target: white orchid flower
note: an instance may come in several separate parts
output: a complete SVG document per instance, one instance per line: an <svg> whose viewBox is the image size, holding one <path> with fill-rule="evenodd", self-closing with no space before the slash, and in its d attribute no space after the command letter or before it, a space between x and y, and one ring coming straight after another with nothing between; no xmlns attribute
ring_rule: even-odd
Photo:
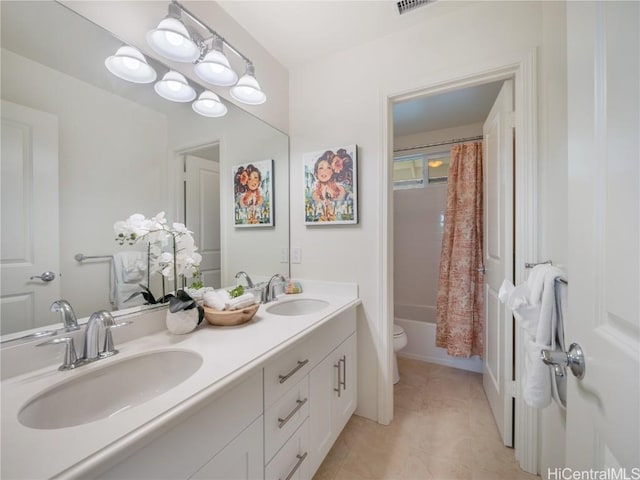
<svg viewBox="0 0 640 480"><path fill-rule="evenodd" d="M193 232L187 229L185 225L182 223L173 223L172 226L172 231L181 234L192 234Z"/></svg>
<svg viewBox="0 0 640 480"><path fill-rule="evenodd" d="M116 240L122 245L126 241L131 245L143 238L149 242L149 255L150 271L160 271L163 276L170 277L177 275L191 276L198 271L202 259L194 240L192 231L188 230L184 223L174 222L169 229L165 216L165 212L161 211L154 217L147 219L141 214L134 214L125 220L115 222L113 227L116 234Z"/></svg>

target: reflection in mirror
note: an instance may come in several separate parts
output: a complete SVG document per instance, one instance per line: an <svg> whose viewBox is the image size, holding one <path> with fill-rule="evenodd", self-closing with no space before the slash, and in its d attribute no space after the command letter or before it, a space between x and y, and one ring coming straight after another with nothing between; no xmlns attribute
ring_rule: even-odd
<svg viewBox="0 0 640 480"><path fill-rule="evenodd" d="M109 73L103 62L124 44L99 27L54 1L28 2L1 2L2 191L2 250L1 333L5 335L60 322L58 314L50 311L50 304L61 297L69 301L80 319L99 309L114 310L112 255L125 250L146 251L146 245L117 245L112 224L138 212L149 218L164 210L169 222L182 221L194 232L195 242L204 258L203 279L206 286L235 285L235 272L242 270L256 276L269 276L276 272L289 274L289 263L281 263L281 252L289 247L288 136L231 104L226 117L208 118L195 114L190 105L169 102L157 96L151 84L131 84ZM233 228L233 172L236 165L273 159L275 227ZM169 69L154 59L148 59L160 77ZM74 259L79 254L97 258ZM198 93L204 89L191 81Z"/></svg>

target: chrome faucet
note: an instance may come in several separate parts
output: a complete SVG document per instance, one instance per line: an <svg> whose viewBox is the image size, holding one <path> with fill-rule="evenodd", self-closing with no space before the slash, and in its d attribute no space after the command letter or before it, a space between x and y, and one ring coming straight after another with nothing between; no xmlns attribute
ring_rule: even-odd
<svg viewBox="0 0 640 480"><path fill-rule="evenodd" d="M101 310L91 315L85 329L83 345L83 353L80 361L87 362L93 361L117 353L113 348L113 341L111 337L111 333L110 328L116 326L116 324L111 314L105 310ZM101 327L105 328L105 350L100 353L99 344L99 336ZM107 346L109 349L107 352Z"/></svg>
<svg viewBox="0 0 640 480"><path fill-rule="evenodd" d="M235 278L237 279L241 277L244 277L247 283L248 288L254 288L254 286L253 282L247 273L243 271L240 271L236 273Z"/></svg>
<svg viewBox="0 0 640 480"><path fill-rule="evenodd" d="M280 283L286 283L286 280L282 274L276 273L270 278L264 291L264 303L267 303L275 299L274 291L274 280L280 280Z"/></svg>
<svg viewBox="0 0 640 480"><path fill-rule="evenodd" d="M80 329L78 325L76 316L69 302L63 299L61 299L53 302L50 308L52 312L59 312L61 316L61 320L64 326L65 331L68 332L74 331Z"/></svg>

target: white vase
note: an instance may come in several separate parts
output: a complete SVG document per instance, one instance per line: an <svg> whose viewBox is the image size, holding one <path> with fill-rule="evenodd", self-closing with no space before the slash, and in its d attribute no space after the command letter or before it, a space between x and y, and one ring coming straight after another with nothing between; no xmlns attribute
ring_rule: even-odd
<svg viewBox="0 0 640 480"><path fill-rule="evenodd" d="M184 334L192 332L197 326L199 317L198 308L193 308L188 310L183 310L173 313L167 310L166 315L166 326L170 333L175 334Z"/></svg>

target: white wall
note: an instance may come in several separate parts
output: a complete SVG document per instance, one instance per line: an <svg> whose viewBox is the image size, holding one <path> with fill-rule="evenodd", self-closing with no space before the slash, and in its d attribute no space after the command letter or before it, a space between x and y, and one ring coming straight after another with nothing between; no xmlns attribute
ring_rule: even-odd
<svg viewBox="0 0 640 480"><path fill-rule="evenodd" d="M181 3L207 25L228 40L236 48L252 61L255 67L256 77L267 96L267 102L258 106L250 106L237 102L231 98L227 87L207 86L213 91L225 99L281 130L287 133L289 128L288 95L289 78L287 70L214 1L186 1ZM152 57L159 56L148 47L145 38L146 33L157 25L166 15L169 2L164 0L148 1L124 1L104 0L100 1L78 0L62 0L63 4L111 32L125 42L140 49L144 53ZM193 71L192 65L161 59L166 64L197 82L202 83ZM238 74L242 75L245 70L244 62L233 54L228 54L231 64Z"/></svg>
<svg viewBox="0 0 640 480"><path fill-rule="evenodd" d="M303 264L292 266L293 276L359 282L363 305L358 314L360 394L359 414L374 419L378 419L377 382L379 367L386 357L376 346L387 318L381 318L381 244L382 232L380 169L381 162L386 161L386 153L381 151L386 133L382 128L385 97L419 89L460 76L469 75L495 68L502 60L523 55L532 48L538 47L541 73L546 82L563 82L563 75L545 60L547 54L555 58L563 54L558 48L556 33L543 28L543 2L476 2L413 28L299 67L291 71L290 85L292 244L303 248ZM304 152L319 150L325 145L359 144L360 224L352 227L305 228L303 221L300 158ZM547 135L564 124L561 116L548 115L542 120L545 128L540 131L540 151L546 151ZM550 224L560 222L562 214L550 209L545 211L545 223L541 225L541 238ZM543 106L560 99L541 89L540 102ZM554 169L563 169L567 161L559 156L554 159ZM567 242L561 231L549 243ZM335 245L330 256L322 254L325 245ZM541 169L540 184L546 183L549 172ZM548 201L553 204L558 196L551 190ZM543 34L553 36L543 43ZM340 72L339 76L327 72Z"/></svg>

